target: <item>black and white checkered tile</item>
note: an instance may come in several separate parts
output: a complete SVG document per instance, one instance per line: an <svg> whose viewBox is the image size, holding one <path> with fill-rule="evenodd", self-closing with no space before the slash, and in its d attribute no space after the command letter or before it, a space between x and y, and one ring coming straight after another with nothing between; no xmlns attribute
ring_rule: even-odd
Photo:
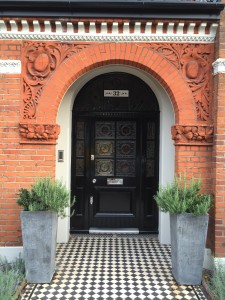
<svg viewBox="0 0 225 300"><path fill-rule="evenodd" d="M156 238L149 235L112 235L108 236L96 235L77 235L72 236L68 244L59 244L57 250L57 263L58 269L51 283L47 284L27 285L26 289L21 300L36 299L119 299L206 299L200 287L184 286L178 286L173 278L171 271L170 250L169 246L161 245Z"/></svg>

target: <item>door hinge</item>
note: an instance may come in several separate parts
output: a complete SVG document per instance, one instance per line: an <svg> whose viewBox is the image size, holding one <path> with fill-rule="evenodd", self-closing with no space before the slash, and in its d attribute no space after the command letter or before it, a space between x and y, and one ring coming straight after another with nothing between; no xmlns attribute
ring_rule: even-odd
<svg viewBox="0 0 225 300"><path fill-rule="evenodd" d="M93 196L90 196L90 205L93 205Z"/></svg>

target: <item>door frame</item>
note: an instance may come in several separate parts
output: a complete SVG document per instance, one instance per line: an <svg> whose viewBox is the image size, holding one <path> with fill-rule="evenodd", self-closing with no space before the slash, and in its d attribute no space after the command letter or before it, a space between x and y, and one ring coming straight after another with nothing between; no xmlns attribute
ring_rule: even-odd
<svg viewBox="0 0 225 300"><path fill-rule="evenodd" d="M73 130L72 147L73 151L72 158L72 172L75 172L76 166L76 157L75 153L76 145L76 141L84 141L84 137L76 137L76 131L75 127L77 121L86 124L83 131L86 133L85 142L85 146L86 150L83 154L84 163L88 171L83 174L77 175L71 172L71 191L73 191L72 197L78 193L79 197L83 199L79 204L83 213L73 217L71 233L82 232L87 233L93 227L98 227L97 225L93 225L95 208L100 191L110 190L113 192L129 191L132 198L132 205L135 221L138 225L131 228L138 228L140 232L148 232L157 233L158 229L158 210L155 203L152 203L152 214L147 215L147 207L146 196L150 191L158 186L159 152L159 111L142 112L128 113L125 118L123 111L120 116L117 111L115 118L114 116L107 117L93 112L86 112L85 116L80 116L74 107L73 120ZM93 174L94 162L90 160L91 153L95 153L94 146L95 135L93 130L95 122L100 121L126 122L126 120L133 122L137 125L137 154L141 155L136 162L136 177L131 176L130 180L122 175L109 175L105 177L123 177L124 185L120 186L110 185L105 185L105 178ZM154 176L144 176L146 158L145 147L147 146L147 124L150 122L155 124L155 152L154 157L155 161L154 172ZM132 217L125 214L124 218L131 222ZM97 176L97 183L92 184L92 179ZM89 204L91 194L94 200L92 205ZM142 169L138 168L141 163ZM103 228L108 228L108 226L103 226ZM122 228L126 228L125 224ZM79 160L82 157L78 156ZM76 186L76 179L78 182ZM150 222L148 227L148 222Z"/></svg>
<svg viewBox="0 0 225 300"><path fill-rule="evenodd" d="M90 80L96 76L106 73L113 72L123 72L135 75L145 82L152 89L156 96L160 107L160 142L159 157L160 161L159 170L159 184L164 185L173 179L174 175L175 149L171 138L170 129L175 121L175 116L172 103L167 93L160 83L153 77L149 74L139 69L123 65L111 65L107 66L101 67L87 73L74 82L64 96L61 102L57 117L57 122L61 127L61 131L56 148L56 178L62 179L70 190L71 156L71 140L72 118L72 112L73 102L81 88ZM162 244L170 244L169 218L168 214L159 212L159 239ZM67 242L69 238L70 222L69 218L59 219L58 228L58 242ZM62 150L64 154L64 160L58 161L58 151Z"/></svg>

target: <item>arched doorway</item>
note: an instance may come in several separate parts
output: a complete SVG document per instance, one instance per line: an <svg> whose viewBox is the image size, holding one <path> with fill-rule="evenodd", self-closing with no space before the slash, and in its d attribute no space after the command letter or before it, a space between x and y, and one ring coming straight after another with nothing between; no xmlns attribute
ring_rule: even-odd
<svg viewBox="0 0 225 300"><path fill-rule="evenodd" d="M91 228L104 229L114 228L125 229L135 228L142 232L158 232L158 212L153 197L158 187L159 173L159 107L156 97L148 85L134 75L120 72L113 72L98 76L89 81L79 92L74 103L73 110L72 149L71 184L72 194L76 196L76 213L71 219L71 232L78 231L87 231Z"/></svg>

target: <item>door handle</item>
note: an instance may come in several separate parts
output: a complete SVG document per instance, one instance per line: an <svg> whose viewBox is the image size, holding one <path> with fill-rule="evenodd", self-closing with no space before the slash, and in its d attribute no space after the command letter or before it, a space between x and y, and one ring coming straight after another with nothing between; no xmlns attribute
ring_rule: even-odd
<svg viewBox="0 0 225 300"><path fill-rule="evenodd" d="M92 183L96 183L96 179L92 179Z"/></svg>
<svg viewBox="0 0 225 300"><path fill-rule="evenodd" d="M90 196L90 205L93 205L93 196Z"/></svg>

